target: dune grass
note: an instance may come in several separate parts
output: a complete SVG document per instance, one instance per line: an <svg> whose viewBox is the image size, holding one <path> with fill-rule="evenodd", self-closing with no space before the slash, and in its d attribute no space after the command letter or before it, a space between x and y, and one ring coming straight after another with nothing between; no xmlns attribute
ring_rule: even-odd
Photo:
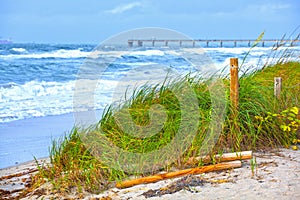
<svg viewBox="0 0 300 200"><path fill-rule="evenodd" d="M199 75L195 77L186 76L176 81L166 82L162 85L158 85L154 87L146 86L135 91L132 97L118 107L111 106L106 109L100 122L95 126L86 130L75 128L63 138L57 141L53 141L50 152L51 163L40 167L39 173L35 178L35 188L46 181L51 182L56 192L69 192L75 188L78 192L87 191L97 193L112 186L114 182L132 175L124 170L111 167L93 154L91 149L84 144L81 139L81 134L93 133L95 137L99 134L105 137L115 145L129 152L146 153L163 147L172 141L179 129L182 117L180 103L173 92L176 88L180 90L182 85L187 84L192 88L197 98L199 113L197 130L192 142L185 152L181 152L174 162L144 173L154 173L160 170L170 170L170 167L183 168L186 158L199 155L199 151L206 135L211 118L212 108L210 92L208 87L210 79L205 79ZM272 114L276 114L293 107L299 108L300 92L299 78L300 74L300 62L287 62L264 68L241 76L240 81L238 116L232 117L233 109L229 104L226 109L226 114L221 133L216 144L210 154L235 151L263 149L281 147L289 147L295 137L295 131L283 131L281 125L284 119L274 117L270 120L261 120ZM124 107L128 108L134 123L141 126L146 126L150 123L149 110L153 104L159 104L163 106L167 116L162 128L157 133L154 129L150 137L134 137L120 127L114 115ZM283 88L280 100L273 96L274 76L281 76L283 80ZM228 78L219 75L218 79L222 80L225 86L225 94L229 99L229 83ZM299 126L296 131L299 135Z"/></svg>

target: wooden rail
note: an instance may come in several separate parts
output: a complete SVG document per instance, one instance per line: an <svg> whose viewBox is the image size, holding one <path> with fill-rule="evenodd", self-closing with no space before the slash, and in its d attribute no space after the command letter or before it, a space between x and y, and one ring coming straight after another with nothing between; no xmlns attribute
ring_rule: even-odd
<svg viewBox="0 0 300 200"><path fill-rule="evenodd" d="M171 42L172 43L179 44L180 47L184 44L191 44L194 48L197 42L198 43L205 43L207 48L209 45L209 43L219 43L222 48L224 43L229 43L229 42L234 44L234 47L236 47L238 42L241 43L246 43L250 48L250 45L254 43L257 40L251 39L215 39L203 40L199 39L199 40L179 39L129 39L128 41L128 45L129 47L133 47L135 43L136 43L138 47L142 46L146 43L155 46L155 44L160 44L160 46L169 46ZM279 39L265 39L258 42L264 47L266 42L274 43L278 46L284 44L288 44L291 46L297 46L300 44L300 40L298 39L293 40Z"/></svg>

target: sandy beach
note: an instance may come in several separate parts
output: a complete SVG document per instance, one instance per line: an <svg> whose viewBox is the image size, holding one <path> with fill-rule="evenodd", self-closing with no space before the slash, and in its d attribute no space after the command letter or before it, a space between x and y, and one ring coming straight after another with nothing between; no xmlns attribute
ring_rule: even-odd
<svg viewBox="0 0 300 200"><path fill-rule="evenodd" d="M253 172L251 168L250 160L244 160L241 168L223 171L183 177L161 181L156 183L138 185L130 188L122 189L112 188L100 194L95 194L85 193L80 194L70 193L64 196L60 194L54 194L49 190L51 187L49 183L42 186L34 192L28 194L22 199L114 199L118 200L129 199L259 199L286 199L291 200L296 199L300 199L300 192L299 188L300 180L300 151L296 151L289 149L280 149L276 151L256 152L252 154L256 160L256 166ZM6 199L17 198L26 187L30 186L31 182L30 175L36 173L36 166L34 162L28 162L16 166L0 170L0 183L1 199ZM180 185L184 182L187 183L180 190Z"/></svg>

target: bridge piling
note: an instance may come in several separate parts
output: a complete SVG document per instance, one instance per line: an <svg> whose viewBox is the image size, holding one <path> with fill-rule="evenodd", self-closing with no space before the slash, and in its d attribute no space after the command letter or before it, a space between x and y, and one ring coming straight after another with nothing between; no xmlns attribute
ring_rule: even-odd
<svg viewBox="0 0 300 200"><path fill-rule="evenodd" d="M195 47L197 42L198 43L206 44L206 47L209 47L210 42L217 43L219 43L219 47L224 47L224 43L226 43L233 42L233 46L237 48L237 43L245 43L250 47L252 43L256 41L256 40L249 39L245 40L241 39L223 39L215 40L217 39L202 40L182 39L130 39L127 41L129 47L133 47L136 43L138 47L142 47L145 44L149 44L153 46L153 47L156 45L161 43L165 45L165 46L169 46L170 42L174 43L173 42L177 43L181 48L183 45L183 43L192 46L190 47ZM270 43L273 42L273 44L277 46L277 47L285 45L294 46L298 46L300 45L300 41L297 37L297 39L291 40L287 40L279 39L281 40L275 39L265 39L261 41L258 42L260 42L262 47L265 47L266 42Z"/></svg>

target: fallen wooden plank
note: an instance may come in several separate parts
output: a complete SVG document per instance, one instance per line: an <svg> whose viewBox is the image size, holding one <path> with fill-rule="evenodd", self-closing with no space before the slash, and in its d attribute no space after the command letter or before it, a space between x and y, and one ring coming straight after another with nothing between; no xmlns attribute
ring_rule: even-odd
<svg viewBox="0 0 300 200"><path fill-rule="evenodd" d="M188 161L184 164L187 166L192 166L196 165L200 162L204 163L202 164L207 164L212 162L212 160L215 160L217 163L222 162L228 161L239 160L251 159L252 157L252 151L241 151L243 152L225 153L221 155L216 155L212 158L211 156L197 157L192 157L188 159Z"/></svg>
<svg viewBox="0 0 300 200"><path fill-rule="evenodd" d="M178 177L180 176L192 174L199 174L214 171L224 170L226 169L237 168L242 166L242 164L240 160L236 160L238 161L233 161L220 163L213 165L204 166L202 167L192 168L181 170L175 172L171 172L153 175L152 176L144 177L132 180L128 180L118 183L116 183L116 187L119 188L125 188L140 184L153 183L157 182L161 180Z"/></svg>

